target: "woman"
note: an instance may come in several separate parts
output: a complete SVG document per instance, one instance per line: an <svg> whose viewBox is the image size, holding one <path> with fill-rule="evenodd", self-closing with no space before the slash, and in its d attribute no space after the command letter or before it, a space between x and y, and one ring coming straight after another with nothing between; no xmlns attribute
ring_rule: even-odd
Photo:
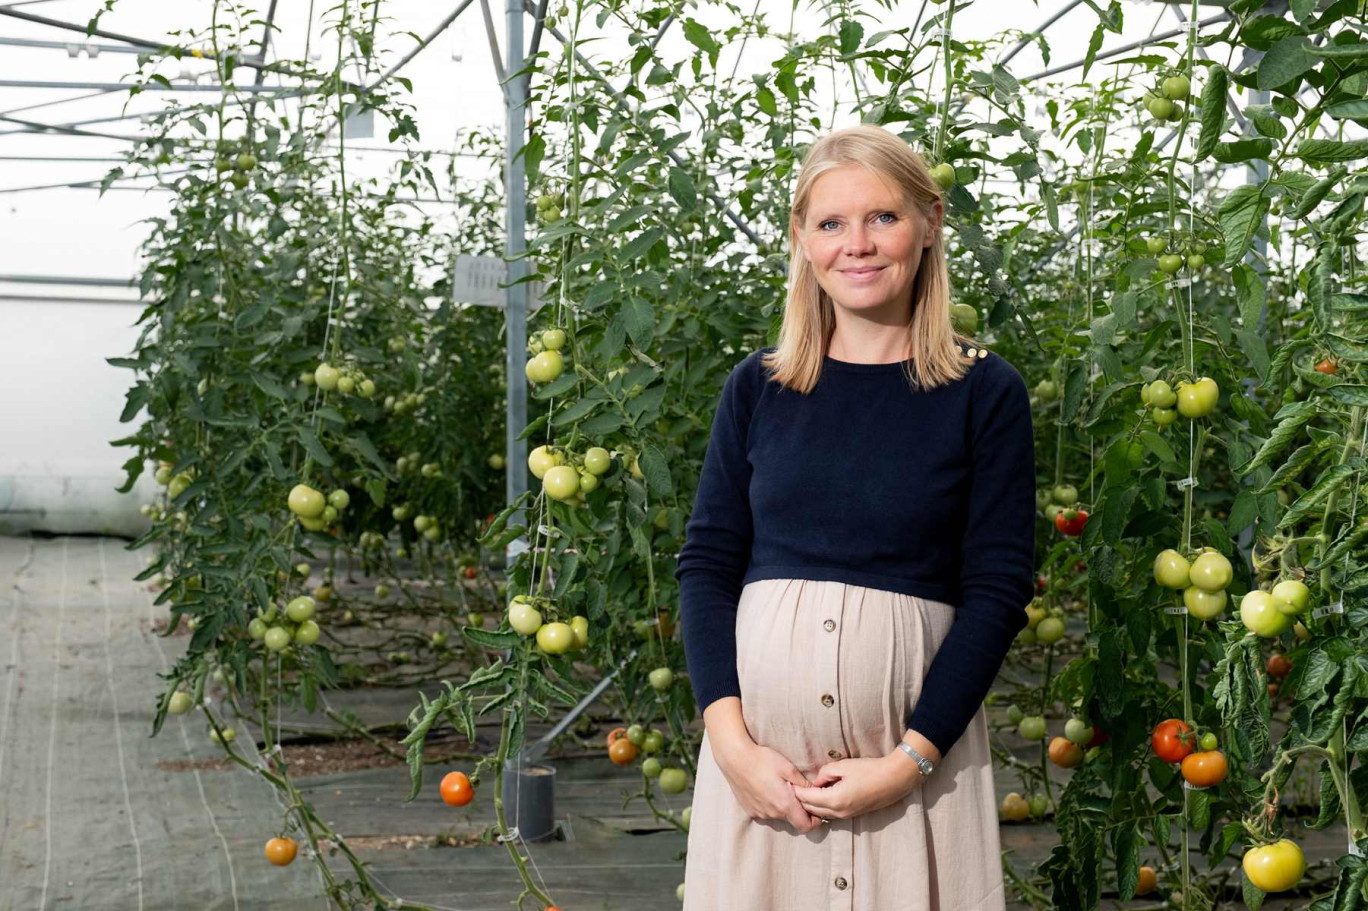
<svg viewBox="0 0 1368 911"><path fill-rule="evenodd" d="M990 750L983 700L1014 637L1028 623L1024 608L1033 594L1034 458L1026 384L1012 365L952 332L941 229L944 205L923 161L905 141L875 125L860 125L819 138L806 156L795 192L789 294L777 346L753 353L734 369L721 394L678 567L684 640L692 687L705 721L688 843L684 911L985 911L1005 907Z"/></svg>

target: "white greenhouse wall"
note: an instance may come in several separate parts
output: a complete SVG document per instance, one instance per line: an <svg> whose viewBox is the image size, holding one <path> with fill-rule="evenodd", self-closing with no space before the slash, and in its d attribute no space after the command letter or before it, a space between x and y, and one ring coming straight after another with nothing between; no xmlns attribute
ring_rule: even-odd
<svg viewBox="0 0 1368 911"><path fill-rule="evenodd" d="M92 532L133 536L148 528L148 521L138 513L139 504L151 501L160 489L146 472L128 495L115 492L125 479L120 466L133 454L130 448L109 446L110 441L131 434L141 416L128 424L119 423L125 392L132 383L134 372L107 365L105 357L128 355L140 331L133 324L141 310L139 305L66 303L0 299L0 440L0 533L49 532Z"/></svg>

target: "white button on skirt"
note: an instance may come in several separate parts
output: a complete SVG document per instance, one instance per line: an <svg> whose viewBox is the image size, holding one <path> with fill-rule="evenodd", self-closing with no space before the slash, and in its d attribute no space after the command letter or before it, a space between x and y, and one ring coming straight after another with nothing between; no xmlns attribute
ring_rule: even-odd
<svg viewBox="0 0 1368 911"><path fill-rule="evenodd" d="M683 911L996 911L1005 907L996 801L985 711L982 707L929 779L898 804L849 819L835 819L803 835L784 820L752 820L740 806L715 761L706 733L700 751L688 840ZM943 602L833 581L769 579L747 583L738 602L737 659L743 717L753 740L786 756L809 778L834 758L883 757L897 748L933 657L954 621L955 608Z"/></svg>

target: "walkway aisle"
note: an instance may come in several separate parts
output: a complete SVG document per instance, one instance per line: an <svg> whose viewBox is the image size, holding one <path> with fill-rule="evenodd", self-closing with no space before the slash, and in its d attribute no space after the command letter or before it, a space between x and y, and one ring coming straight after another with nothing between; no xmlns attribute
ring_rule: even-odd
<svg viewBox="0 0 1368 911"><path fill-rule="evenodd" d="M162 669L171 667L188 639L160 639L151 630L152 620L166 613L132 576L141 569L147 552L128 553L120 539L72 538L45 540L0 537L0 884L0 909L77 909L91 911L326 908L315 864L303 857L283 870L266 863L261 848L281 819L281 808L270 788L244 770L168 771L158 764L221 757L198 713L169 719L157 738L149 738Z"/></svg>

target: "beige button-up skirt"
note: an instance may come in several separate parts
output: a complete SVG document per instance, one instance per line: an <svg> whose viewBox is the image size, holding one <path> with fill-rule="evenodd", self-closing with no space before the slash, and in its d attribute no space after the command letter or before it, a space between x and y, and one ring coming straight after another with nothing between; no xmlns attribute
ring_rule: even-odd
<svg viewBox="0 0 1368 911"><path fill-rule="evenodd" d="M993 911L1005 908L996 801L985 711L982 707L929 779L898 804L849 819L834 819L803 835L784 820L752 820L737 801L715 761L706 733L700 751L688 840L683 911ZM942 602L834 581L767 579L747 583L739 599L737 621L737 662L744 721L754 741L782 753L811 779L823 764L844 757L882 757L897 748L931 662L954 620L954 607Z"/></svg>

